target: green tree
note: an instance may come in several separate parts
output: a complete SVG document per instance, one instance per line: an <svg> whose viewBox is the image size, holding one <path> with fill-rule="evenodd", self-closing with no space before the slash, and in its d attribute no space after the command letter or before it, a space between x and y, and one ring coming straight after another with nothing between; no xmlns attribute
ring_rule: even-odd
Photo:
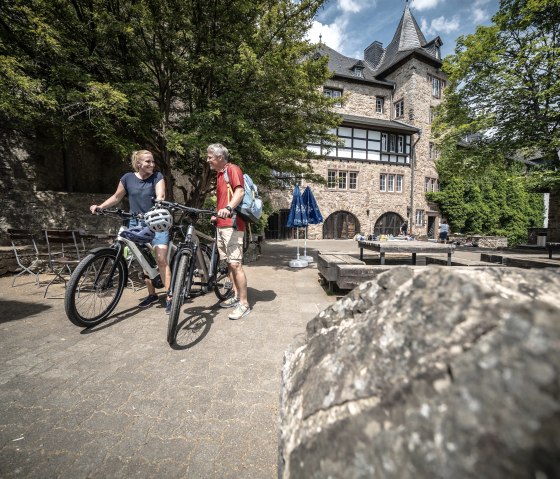
<svg viewBox="0 0 560 479"><path fill-rule="evenodd" d="M542 227L544 209L542 195L528 190L526 183L522 164L514 164L507 166L499 162L488 164L483 172L479 170L472 174L452 175L447 181L443 180L441 192L428 193L429 199L437 203L443 214L448 220L452 231L457 233L506 236L510 246L525 242L527 238L527 227Z"/></svg>
<svg viewBox="0 0 560 479"><path fill-rule="evenodd" d="M60 148L69 143L92 140L123 155L135 147L146 147L154 151L158 164L168 179L169 194L173 185L172 168L182 171L188 180L181 200L199 206L211 189L214 176L205 161L207 144L219 141L227 145L236 161L262 184L271 182L271 169L312 175L304 144L311 138L324 137L339 119L328 109L332 101L323 97L319 89L328 76L326 60L313 56L313 47L303 38L323 0L121 0L8 0L0 5L0 96L2 121L20 129L47 125Z"/></svg>
<svg viewBox="0 0 560 479"><path fill-rule="evenodd" d="M493 159L509 158L521 154L541 154L545 161L545 171L549 187L560 178L558 174L560 142L560 33L560 2L556 0L501 0L499 9L490 27L478 27L476 33L458 38L455 54L445 58L443 69L450 76L446 93L434 130L442 143L442 149L455 158L454 171L482 168ZM455 153L457 143L469 139L471 151L460 154ZM480 151L473 153L474 146Z"/></svg>

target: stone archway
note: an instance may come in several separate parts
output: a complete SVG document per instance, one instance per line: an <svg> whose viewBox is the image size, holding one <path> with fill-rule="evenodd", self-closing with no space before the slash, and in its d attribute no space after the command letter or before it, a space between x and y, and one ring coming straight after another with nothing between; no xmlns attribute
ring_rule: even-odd
<svg viewBox="0 0 560 479"><path fill-rule="evenodd" d="M356 216L349 212L345 211L338 211L331 214L325 221L323 225L323 239L352 239L356 234L360 232L360 223Z"/></svg>
<svg viewBox="0 0 560 479"><path fill-rule="evenodd" d="M377 236L382 235L391 235L396 236L400 234L400 228L404 220L399 214L392 212L388 212L381 215L377 220L375 224L373 234Z"/></svg>

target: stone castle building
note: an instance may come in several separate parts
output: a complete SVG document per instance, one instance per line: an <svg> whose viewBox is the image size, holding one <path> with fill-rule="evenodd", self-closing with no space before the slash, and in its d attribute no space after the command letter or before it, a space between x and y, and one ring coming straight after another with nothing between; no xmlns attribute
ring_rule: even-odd
<svg viewBox="0 0 560 479"><path fill-rule="evenodd" d="M342 145L311 144L307 147L312 152L325 155L325 159L312 160L314 171L325 177L326 185L310 185L325 220L321 225L309 226L309 238L350 238L357 234L398 234L401 225L407 218L410 230L417 236L432 238L436 236L441 218L437 206L426 201L425 192L439 189L438 178L434 162L438 154L431 138L431 125L434 109L441 101L446 79L441 70L442 63L440 49L442 42L440 37L427 41L407 4L391 43L386 47L376 40L364 50L364 60L346 57L323 44L318 45L318 54L327 56L332 76L324 86L324 94L341 100L336 107L342 117L342 124L334 131ZM292 234L285 226L291 200L289 193L276 193L272 194L273 204L280 211L269 218L267 238L283 238Z"/></svg>

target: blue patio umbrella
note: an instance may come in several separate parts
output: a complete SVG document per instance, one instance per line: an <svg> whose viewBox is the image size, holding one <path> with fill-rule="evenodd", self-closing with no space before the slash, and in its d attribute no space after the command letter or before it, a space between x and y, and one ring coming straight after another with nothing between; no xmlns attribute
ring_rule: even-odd
<svg viewBox="0 0 560 479"><path fill-rule="evenodd" d="M308 262L300 259L299 252L299 227L305 227L308 223L307 212L302 202L299 186L296 184L294 191L286 226L297 229L297 259L293 260L289 263L291 267L304 267L308 266Z"/></svg>
<svg viewBox="0 0 560 479"><path fill-rule="evenodd" d="M323 218L319 209L318 205L312 192L309 186L307 186L304 191L302 195L302 202L306 211L307 215L307 224L318 224L323 222ZM307 226L306 224L305 235L305 242L303 259L309 262L313 262L313 257L307 256L306 252L307 230Z"/></svg>

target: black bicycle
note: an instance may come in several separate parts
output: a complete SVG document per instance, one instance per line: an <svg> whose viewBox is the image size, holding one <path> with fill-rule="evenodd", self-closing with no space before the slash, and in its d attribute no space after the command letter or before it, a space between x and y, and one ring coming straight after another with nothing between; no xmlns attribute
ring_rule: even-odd
<svg viewBox="0 0 560 479"><path fill-rule="evenodd" d="M177 250L173 258L171 266L172 275L170 284L171 308L168 321L167 341L171 345L176 341L178 322L182 305L190 298L201 295L213 290L218 298L222 301L229 298L233 293L233 288L228 273L226 261L220 261L217 246L217 227L213 226L213 237L195 229L195 224L201 216L217 216L216 211L193 208L177 203L159 201L158 206L183 213L181 220L181 230L185 239L177 244Z"/></svg>

